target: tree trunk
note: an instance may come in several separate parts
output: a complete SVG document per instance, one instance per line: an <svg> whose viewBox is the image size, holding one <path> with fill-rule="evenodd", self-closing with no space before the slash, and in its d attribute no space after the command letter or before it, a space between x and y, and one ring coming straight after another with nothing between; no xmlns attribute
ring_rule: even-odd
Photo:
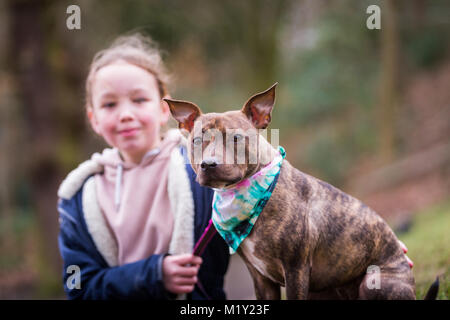
<svg viewBox="0 0 450 320"><path fill-rule="evenodd" d="M55 102L51 74L46 52L46 35L44 13L50 1L31 1L25 0L17 1L11 0L9 4L9 8L11 20L10 34L12 53L10 59L16 78L16 83L23 108L22 112L25 118L26 134L27 145L22 146L25 150L27 175L30 179L31 199L32 207L38 221L37 232L39 237L40 259L38 263L38 271L41 280L51 281L60 277L62 264L57 245L58 223L58 217L56 207L56 192L60 177L56 154L56 135Z"/></svg>
<svg viewBox="0 0 450 320"><path fill-rule="evenodd" d="M392 1L385 1L381 11L381 63L380 104L378 109L379 133L379 155L383 163L388 163L393 159L395 151L395 123L398 100L398 91L399 45L399 40L398 36L396 4Z"/></svg>

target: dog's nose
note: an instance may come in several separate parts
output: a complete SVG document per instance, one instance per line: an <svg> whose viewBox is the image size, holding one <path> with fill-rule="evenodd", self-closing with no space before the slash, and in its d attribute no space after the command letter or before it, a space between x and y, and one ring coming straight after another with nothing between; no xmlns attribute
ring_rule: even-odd
<svg viewBox="0 0 450 320"><path fill-rule="evenodd" d="M215 168L217 165L216 160L212 158L207 158L202 161L201 166L202 170L206 170Z"/></svg>

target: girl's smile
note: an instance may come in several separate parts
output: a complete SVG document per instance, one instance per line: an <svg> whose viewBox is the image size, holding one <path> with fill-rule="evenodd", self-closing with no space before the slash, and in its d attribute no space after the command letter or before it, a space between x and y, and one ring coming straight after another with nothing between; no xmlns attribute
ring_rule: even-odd
<svg viewBox="0 0 450 320"><path fill-rule="evenodd" d="M136 135L139 129L140 128L131 128L129 129L124 129L119 131L118 133L125 137L131 137Z"/></svg>

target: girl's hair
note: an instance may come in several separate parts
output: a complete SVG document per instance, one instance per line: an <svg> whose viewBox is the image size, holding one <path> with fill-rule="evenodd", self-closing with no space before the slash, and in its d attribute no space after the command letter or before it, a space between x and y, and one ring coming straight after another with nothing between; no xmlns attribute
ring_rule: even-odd
<svg viewBox="0 0 450 320"><path fill-rule="evenodd" d="M153 74L157 82L160 95L162 97L168 93L167 89L167 85L169 81L169 76L161 58L161 54L155 42L150 38L137 33L132 35L122 36L116 39L109 48L100 51L95 55L91 64L86 82L86 108L92 108L92 87L96 72L101 68L118 60L122 60L142 68Z"/></svg>

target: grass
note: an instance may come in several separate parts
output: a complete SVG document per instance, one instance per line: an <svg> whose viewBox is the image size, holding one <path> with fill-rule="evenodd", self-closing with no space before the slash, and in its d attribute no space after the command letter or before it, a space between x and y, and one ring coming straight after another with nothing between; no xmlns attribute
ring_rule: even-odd
<svg viewBox="0 0 450 320"><path fill-rule="evenodd" d="M450 201L446 202L420 212L414 217L413 224L410 230L406 233L399 235L400 240L404 242L408 248L408 256L413 260L414 264L413 271L416 283L416 295L417 299L423 299L428 289L438 275L440 279L440 283L438 299L443 300L449 300L450 296Z"/></svg>

